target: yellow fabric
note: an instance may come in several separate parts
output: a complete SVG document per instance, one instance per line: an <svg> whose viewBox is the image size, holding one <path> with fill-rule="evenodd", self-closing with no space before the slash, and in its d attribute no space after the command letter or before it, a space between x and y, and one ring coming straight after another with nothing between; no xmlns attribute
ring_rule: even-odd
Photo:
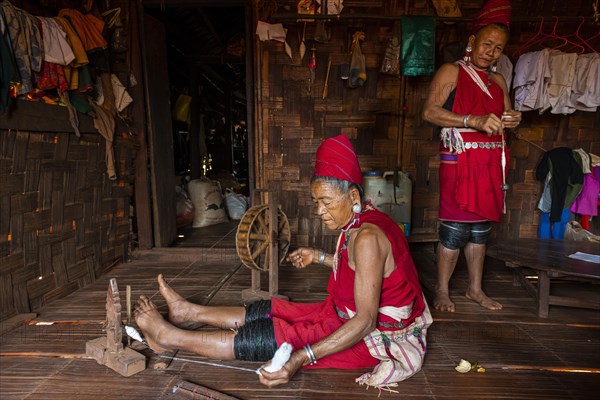
<svg viewBox="0 0 600 400"><path fill-rule="evenodd" d="M67 41L72 49L75 56L75 60L69 65L73 67L78 67L89 64L87 54L79 37L69 22L65 18L61 17L54 17L54 19L65 32L67 35Z"/></svg>
<svg viewBox="0 0 600 400"><path fill-rule="evenodd" d="M102 35L102 31L104 27L104 22L98 18L90 14L82 14L78 11L73 9L61 9L58 16L64 17L68 17L73 27L79 36L85 50L90 51L98 49L104 49L107 47L107 43Z"/></svg>
<svg viewBox="0 0 600 400"><path fill-rule="evenodd" d="M458 5L456 0L432 0L438 16L451 17L458 17L462 16L461 11Z"/></svg>
<svg viewBox="0 0 600 400"><path fill-rule="evenodd" d="M54 17L54 19L61 28L65 31L68 44L70 45L76 58L68 65L64 67L65 76L69 84L69 90L74 90L78 89L79 83L79 77L78 68L89 63L89 59L82 43L78 35L68 20L62 17Z"/></svg>

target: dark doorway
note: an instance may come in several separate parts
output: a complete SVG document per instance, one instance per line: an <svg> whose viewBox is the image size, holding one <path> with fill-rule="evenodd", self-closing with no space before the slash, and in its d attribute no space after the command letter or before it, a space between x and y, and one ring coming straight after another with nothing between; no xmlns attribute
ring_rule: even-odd
<svg viewBox="0 0 600 400"><path fill-rule="evenodd" d="M146 6L146 12L165 24L168 70L172 121L175 180L184 178L195 179L205 175L218 180L226 179L232 184L238 185L237 189L248 193L250 181L248 134L248 114L246 64L246 7L242 1L238 3L227 1L220 3L198 1L187 7L169 7L168 2L158 7Z"/></svg>
<svg viewBox="0 0 600 400"><path fill-rule="evenodd" d="M228 223L226 214L219 208L225 208L226 196L247 197L253 185L252 135L250 129L253 125L253 61L252 46L253 33L250 4L242 0L194 0L187 2L161 2L144 0L145 12L164 25L171 122L172 131L167 134L173 138L173 185L175 189L175 200L177 235L171 246L189 245L193 247L202 246L204 242L198 242L193 238L209 238L211 229L216 228L215 234L219 237L221 229L235 232L237 221L233 220ZM187 183L205 177L219 183L225 201L214 210L200 201L206 197L195 190L196 196L189 190L192 185L198 189L198 182ZM223 216L208 221L209 213Z"/></svg>

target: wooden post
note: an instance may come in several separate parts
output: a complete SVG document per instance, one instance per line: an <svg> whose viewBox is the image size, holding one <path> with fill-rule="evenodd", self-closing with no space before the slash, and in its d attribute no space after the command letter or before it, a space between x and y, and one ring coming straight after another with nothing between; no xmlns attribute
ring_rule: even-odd
<svg viewBox="0 0 600 400"><path fill-rule="evenodd" d="M126 288L126 300L127 324L130 325L131 323L131 285L127 285ZM127 336L127 345L130 346L131 344L131 337Z"/></svg>
<svg viewBox="0 0 600 400"><path fill-rule="evenodd" d="M268 251L266 259L266 263L268 267L269 277L268 281L269 287L268 291L261 290L261 271L256 269L252 269L251 274L252 279L251 288L242 291L242 298L244 302L269 299L273 297L284 299L288 299L288 297L278 294L279 245L279 219L278 214L279 210L277 197L274 190L268 190L254 189L251 194L252 204L255 205L260 202L260 193L267 193L269 225L269 236Z"/></svg>
<svg viewBox="0 0 600 400"><path fill-rule="evenodd" d="M279 234L278 206L277 197L274 190L268 192L269 219L270 221L269 226L270 230L269 253L269 293L270 297L278 295L278 278L279 256L278 242L279 240Z"/></svg>

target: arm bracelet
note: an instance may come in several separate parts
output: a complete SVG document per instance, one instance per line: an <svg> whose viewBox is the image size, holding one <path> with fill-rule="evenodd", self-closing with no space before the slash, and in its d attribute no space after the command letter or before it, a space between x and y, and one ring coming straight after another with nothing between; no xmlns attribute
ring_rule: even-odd
<svg viewBox="0 0 600 400"><path fill-rule="evenodd" d="M468 114L463 117L463 122L464 128L468 128L469 127L468 125L468 121L471 115L472 114Z"/></svg>
<svg viewBox="0 0 600 400"><path fill-rule="evenodd" d="M317 363L317 360L310 345L311 344L307 344L303 347L309 359L309 365L313 365Z"/></svg>
<svg viewBox="0 0 600 400"><path fill-rule="evenodd" d="M319 259L319 263L322 265L324 265L325 261L326 253L325 249L323 249Z"/></svg>

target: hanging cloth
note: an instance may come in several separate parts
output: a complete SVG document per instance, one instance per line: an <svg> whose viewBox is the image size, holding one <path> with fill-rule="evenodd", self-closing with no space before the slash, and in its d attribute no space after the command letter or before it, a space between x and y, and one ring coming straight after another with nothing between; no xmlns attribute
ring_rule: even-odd
<svg viewBox="0 0 600 400"><path fill-rule="evenodd" d="M93 122L94 126L103 137L105 140L105 158L107 170L107 175L110 180L116 180L117 178L115 167L113 148L114 133L115 127L115 121L112 115L108 111L92 102L90 104L94 111Z"/></svg>
<svg viewBox="0 0 600 400"><path fill-rule="evenodd" d="M0 114L4 112L8 107L11 101L11 86L12 86L19 81L16 63L11 45L10 39L4 18L4 14L0 6Z"/></svg>
<svg viewBox="0 0 600 400"><path fill-rule="evenodd" d="M60 28L56 20L51 18L37 17L42 26L42 33L44 48L44 61L61 65L69 65L75 58L72 48L69 45L66 38L66 32Z"/></svg>
<svg viewBox="0 0 600 400"><path fill-rule="evenodd" d="M513 83L513 87L515 90L515 97L514 108L518 111L526 111L544 108L549 104L547 89L547 83L550 78L549 61L549 56L550 52L547 48L540 51L525 53L519 58L516 65Z"/></svg>
<svg viewBox="0 0 600 400"><path fill-rule="evenodd" d="M4 0L0 5L5 18L6 28L10 38L13 51L20 78L20 84L16 86L16 94L18 95L27 93L33 90L33 72L40 72L43 58L43 43L41 35L37 26L37 20L28 13L14 6L8 0Z"/></svg>
<svg viewBox="0 0 600 400"><path fill-rule="evenodd" d="M422 16L401 16L402 32L402 48L401 57L402 75L407 76L429 75L434 73L435 43L435 18Z"/></svg>
<svg viewBox="0 0 600 400"><path fill-rule="evenodd" d="M458 17L462 16L461 11L457 3L457 0L432 0L434 6L436 10L437 16L452 17Z"/></svg>
<svg viewBox="0 0 600 400"><path fill-rule="evenodd" d="M68 18L73 27L79 36L86 52L91 52L95 50L103 49L107 49L107 43L102 34L104 27L104 22L100 19L91 14L82 14L78 11L73 9L62 9L59 13L60 17Z"/></svg>
<svg viewBox="0 0 600 400"><path fill-rule="evenodd" d="M551 150L545 153L542 158L536 169L536 176L537 180L544 181L551 170L552 175L550 183L551 203L550 222L556 222L560 221L563 210L569 208L581 190L583 182L583 174L582 169L573 156L572 149L565 147L559 147Z"/></svg>

